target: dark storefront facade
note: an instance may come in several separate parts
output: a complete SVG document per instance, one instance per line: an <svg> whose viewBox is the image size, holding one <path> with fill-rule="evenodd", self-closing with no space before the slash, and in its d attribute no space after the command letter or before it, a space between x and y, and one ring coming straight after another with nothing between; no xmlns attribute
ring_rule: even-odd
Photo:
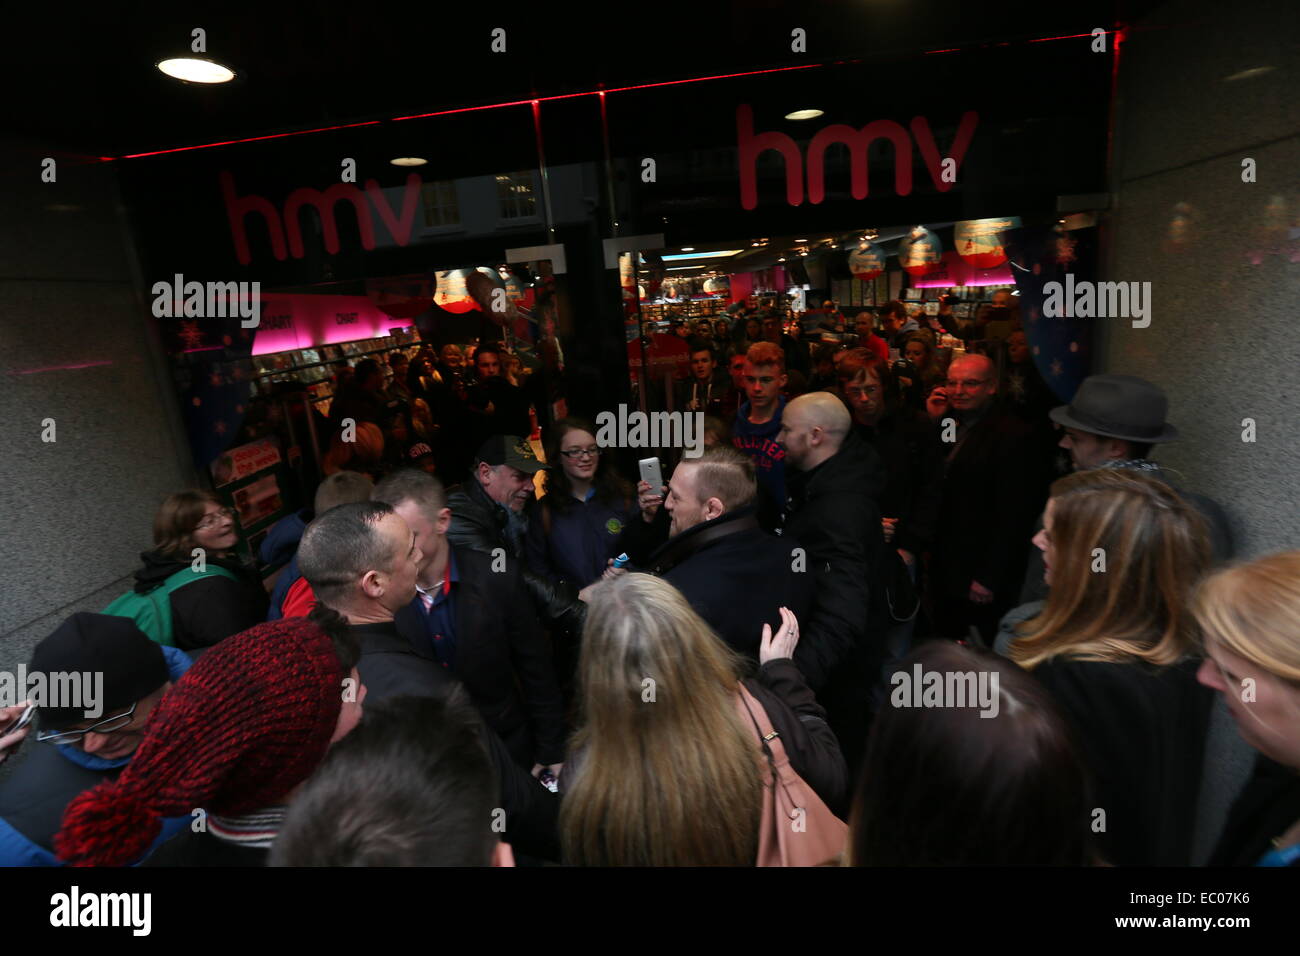
<svg viewBox="0 0 1300 956"><path fill-rule="evenodd" d="M718 78L562 95L508 104L476 104L427 116L395 117L340 128L124 159L116 164L139 252L147 302L167 283L175 296L187 282L258 283L263 300L259 321L183 315L156 319L173 371L196 469L220 480L239 474L230 491L263 482L241 513L259 528L304 501L319 474L310 428L277 428L278 456L254 448L236 457L274 463L243 472L228 454L268 435L258 424L277 382L295 379L314 401L331 364L426 343L506 340L526 357L553 320L564 358L560 408L587 417L631 400L638 332L646 332L647 311L629 305L619 284L618 256L726 246L742 250L726 268L807 286L804 303L844 288L855 234L875 235L888 262L883 290L893 295L920 283L900 268L897 242L922 225L950 252L955 223L998 216L1021 225L1001 235L1029 309L1043 282L1066 265L1080 278L1095 271L1097 194L1105 194L1111 54L1093 52L1087 37L969 51L939 51L895 62L844 62L787 67ZM1066 400L1089 366L1090 331L1067 323L1029 322L1040 368ZM785 119L797 108L823 111L811 121ZM396 157L421 157L419 166L393 166ZM508 311L492 315L493 292ZM781 265L788 253L803 269ZM542 422L557 409L537 409Z"/></svg>

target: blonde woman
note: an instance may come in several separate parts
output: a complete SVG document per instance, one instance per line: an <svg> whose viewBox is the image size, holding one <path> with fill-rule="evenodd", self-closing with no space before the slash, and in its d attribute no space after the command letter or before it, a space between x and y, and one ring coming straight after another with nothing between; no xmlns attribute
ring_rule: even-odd
<svg viewBox="0 0 1300 956"><path fill-rule="evenodd" d="M1073 474L1053 484L1042 529L1033 541L1043 552L1050 592L1042 612L1021 624L1008 656L1041 679L1073 725L1098 786L1095 819L1102 856L1117 865L1188 865L1201 769L1212 696L1196 682L1195 627L1190 608L1192 591L1208 566L1209 545L1202 518L1168 486L1142 473L1103 469Z"/></svg>
<svg viewBox="0 0 1300 956"><path fill-rule="evenodd" d="M1221 694L1242 738L1260 753L1253 778L1234 804L1212 865L1300 866L1300 551L1289 551L1220 571L1205 582L1198 594L1194 609L1202 630L1205 658L1198 675L1200 682Z"/></svg>
<svg viewBox="0 0 1300 956"><path fill-rule="evenodd" d="M646 574L627 573L598 584L592 593L579 665L583 709L562 776L561 841L566 862L579 865L748 866L756 863L765 763L752 726L743 724L736 705L740 682L763 707L782 741L793 768L834 812L842 813L847 789L845 762L823 712L790 657L798 640L798 621L785 609L776 635L764 624L758 675L742 679L743 661L721 641L670 583Z"/></svg>

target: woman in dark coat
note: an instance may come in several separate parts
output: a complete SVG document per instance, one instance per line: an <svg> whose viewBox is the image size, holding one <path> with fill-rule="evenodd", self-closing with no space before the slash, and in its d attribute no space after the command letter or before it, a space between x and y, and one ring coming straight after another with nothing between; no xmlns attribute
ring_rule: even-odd
<svg viewBox="0 0 1300 956"><path fill-rule="evenodd" d="M1118 865L1188 865L1212 695L1196 681L1197 660L1193 659L1195 626L1190 610L1191 591L1208 566L1209 543L1202 519L1172 488L1138 472L1100 469L1073 474L1054 483L1036 544L1043 552L1050 592L1041 613L1019 625L1007 655L1042 681L1073 725L1097 784L1099 851L1108 862Z"/></svg>

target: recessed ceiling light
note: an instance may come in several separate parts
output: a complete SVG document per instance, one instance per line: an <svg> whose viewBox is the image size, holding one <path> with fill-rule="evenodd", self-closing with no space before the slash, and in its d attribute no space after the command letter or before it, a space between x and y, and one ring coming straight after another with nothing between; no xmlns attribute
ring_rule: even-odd
<svg viewBox="0 0 1300 956"><path fill-rule="evenodd" d="M778 261L781 262L785 262L786 258L784 256L780 257L779 257Z"/></svg>
<svg viewBox="0 0 1300 956"><path fill-rule="evenodd" d="M684 252L693 252L695 247L682 247L681 251Z"/></svg>
<svg viewBox="0 0 1300 956"><path fill-rule="evenodd" d="M785 120L807 120L816 118L824 115L824 111L819 109L803 109L793 111L785 115Z"/></svg>
<svg viewBox="0 0 1300 956"><path fill-rule="evenodd" d="M160 61L156 64L157 68L166 75L188 82L212 84L230 82L235 76L234 71L214 61L201 58L185 57L183 58L171 58Z"/></svg>
<svg viewBox="0 0 1300 956"><path fill-rule="evenodd" d="M809 255L808 250L803 250L805 251L801 251L800 255L805 257Z"/></svg>
<svg viewBox="0 0 1300 956"><path fill-rule="evenodd" d="M762 244L761 243L756 241L752 243L752 247L758 247Z"/></svg>
<svg viewBox="0 0 1300 956"><path fill-rule="evenodd" d="M424 158L416 157L398 157L390 160L391 165L406 167L419 166L427 164L428 160Z"/></svg>
<svg viewBox="0 0 1300 956"><path fill-rule="evenodd" d="M1272 65L1248 69L1224 78L1224 82L1233 82L1251 78L1273 71L1275 69Z"/></svg>
<svg viewBox="0 0 1300 956"><path fill-rule="evenodd" d="M808 242L809 240L805 238L796 238L795 241L801 243Z"/></svg>

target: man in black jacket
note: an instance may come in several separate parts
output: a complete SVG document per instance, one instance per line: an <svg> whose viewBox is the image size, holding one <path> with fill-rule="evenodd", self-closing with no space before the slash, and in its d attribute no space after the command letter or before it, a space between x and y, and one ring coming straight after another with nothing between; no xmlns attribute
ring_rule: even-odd
<svg viewBox="0 0 1300 956"><path fill-rule="evenodd" d="M885 481L876 451L851 432L851 415L836 395L818 391L793 399L786 408L779 439L787 453L789 498L782 528L803 544L816 586L812 611L794 659L815 692L822 696L851 770L856 768L864 750L873 688L879 683L886 654L887 615L881 595L886 555L880 512L876 502Z"/></svg>
<svg viewBox="0 0 1300 956"><path fill-rule="evenodd" d="M565 734L562 703L546 641L516 565L494 573L490 556L449 545L445 535L451 517L440 481L423 471L408 468L383 479L375 489L373 499L388 504L412 528L420 554L415 597L395 615L398 628L414 645L431 647L438 661L465 685L488 725L502 737L517 763L531 767L535 776L545 765L558 778L563 759Z"/></svg>
<svg viewBox="0 0 1300 956"><path fill-rule="evenodd" d="M851 433L851 419L842 402L829 392L815 392L793 399L786 410L779 439L786 449L788 463L793 466L783 528L806 548L809 567L817 583L812 612L795 659L815 692L824 686L841 661L868 642L868 618L872 603L872 585L882 570L884 545L880 513L876 501L884 482L877 453ZM872 646L872 656L883 662L884 646ZM879 645L882 634L875 630L873 645Z"/></svg>
<svg viewBox="0 0 1300 956"><path fill-rule="evenodd" d="M664 506L670 515L669 539L647 559L651 570L678 588L694 609L726 643L739 652L757 661L763 623L768 623L775 631L780 625L779 607L787 607L804 621L812 602L812 576L798 569L803 563L795 540L770 536L760 528L755 507L758 490L751 458L727 446L715 446L696 459L684 458L673 472Z"/></svg>
<svg viewBox="0 0 1300 956"><path fill-rule="evenodd" d="M349 625L360 643L361 655L357 668L370 700L375 702L402 695L443 697L456 682L440 664L429 642L412 642L398 630L394 617L414 599L421 555L413 532L388 504L373 501L339 506L316 518L306 530L299 548L300 569L320 602L311 616L323 627ZM517 765L500 736L489 729L485 736L500 781L509 841L523 852L550 859L558 859L558 800Z"/></svg>
<svg viewBox="0 0 1300 956"><path fill-rule="evenodd" d="M997 378L992 362L985 356L967 354L951 362L944 396L951 412L939 424L947 454L938 537L935 544L931 583L935 626L940 636L956 639L966 638L973 626L990 646L1000 617L1016 603L1025 568L1026 544L1045 499L1046 475L1033 446L1029 426L996 404Z"/></svg>
<svg viewBox="0 0 1300 956"><path fill-rule="evenodd" d="M585 618L585 605L574 588L533 573L524 560L524 542L530 516L534 475L546 466L539 460L528 441L516 435L490 437L478 451L470 481L450 493L447 501L452 513L446 537L455 548L491 555L494 569L504 563L520 571L538 614L544 623L578 633Z"/></svg>

